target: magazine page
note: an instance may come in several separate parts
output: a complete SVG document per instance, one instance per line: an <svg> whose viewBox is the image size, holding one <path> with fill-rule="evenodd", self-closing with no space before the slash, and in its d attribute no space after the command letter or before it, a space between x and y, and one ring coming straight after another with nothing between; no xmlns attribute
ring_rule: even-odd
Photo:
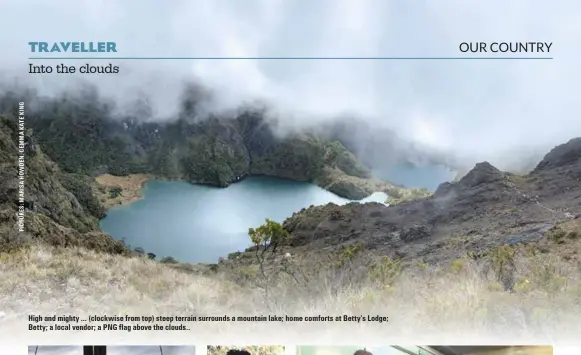
<svg viewBox="0 0 581 355"><path fill-rule="evenodd" d="M69 355L436 355L581 354L581 120L579 116L581 3L565 0L559 2L326 0L52 1L2 0L0 6L0 341L0 354Z"/></svg>

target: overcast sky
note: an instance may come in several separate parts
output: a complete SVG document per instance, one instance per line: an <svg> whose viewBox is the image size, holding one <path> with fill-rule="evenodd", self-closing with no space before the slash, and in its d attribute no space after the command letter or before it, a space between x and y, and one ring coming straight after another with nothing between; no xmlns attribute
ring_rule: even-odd
<svg viewBox="0 0 581 355"><path fill-rule="evenodd" d="M459 42L478 41L552 41L551 61L496 61L492 60L432 61L149 61L114 62L121 67L121 75L99 78L99 84L110 94L126 100L139 89L154 97L159 114L171 114L177 100L182 79L196 77L216 92L216 107L231 108L249 100L266 99L275 105L281 116L296 123L351 113L396 129L402 135L443 149L453 149L456 153L492 160L503 156L508 149L546 148L581 135L581 119L577 102L580 91L579 47L581 2L574 0L491 0L476 2L463 0L415 1L349 0L175 0L171 1L147 0L52 0L3 0L0 6L0 25L5 36L0 39L3 48L0 68L13 74L26 75L30 41L72 41L107 40L117 42L119 56L365 56L433 57L459 56ZM69 85L71 78L53 76L40 78L46 90Z"/></svg>

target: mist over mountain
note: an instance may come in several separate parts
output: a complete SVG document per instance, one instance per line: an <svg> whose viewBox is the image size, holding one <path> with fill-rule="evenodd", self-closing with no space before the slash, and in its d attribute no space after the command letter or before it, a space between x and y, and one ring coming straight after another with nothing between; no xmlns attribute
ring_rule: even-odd
<svg viewBox="0 0 581 355"><path fill-rule="evenodd" d="M174 145L200 133L211 134L205 127L212 126L211 122L217 120L223 122L212 129L224 140L232 129L240 130L240 139L253 140L248 149L261 152L276 141L284 141L295 136L306 134L331 142L339 142L365 164L372 171L384 169L398 163L411 164L442 164L455 168L457 163L444 154L438 154L412 141L402 139L393 130L386 128L378 129L364 119L353 117L341 117L327 121L314 120L311 124L292 125L285 113L276 112L274 107L264 102L247 102L235 109L213 111L216 94L199 83L183 80L181 93L176 97L175 113L170 116L159 116L148 96L137 93L133 102L119 102L108 96L97 85L79 81L72 89L46 93L42 88L26 86L22 83L0 87L0 113L15 112L19 101L26 101L28 121L27 125L35 130L42 144L47 147L47 153L59 162L66 170L91 174L108 171L119 174L145 172L153 166L163 170L162 175L168 175L167 170L158 166L161 162L151 163L151 151L167 145ZM185 154L182 148L175 150L166 147L163 154ZM76 147L80 154L70 154L70 147ZM95 144L110 152L101 154ZM174 176L179 169L174 167L169 175ZM79 168L79 160L88 163ZM227 139L226 145L231 146L234 142ZM243 122L239 128L232 128L238 123ZM233 177L245 175L242 171Z"/></svg>
<svg viewBox="0 0 581 355"><path fill-rule="evenodd" d="M65 0L39 1L1 0L0 7L0 251L3 281L0 285L0 331L13 341L27 316L52 314L99 315L260 315L266 312L296 316L345 314L390 317L377 330L377 338L432 336L439 339L498 339L507 344L528 336L536 342L558 343L581 333L581 122L579 118L581 3L575 0L489 1L477 3L461 0L419 1L345 0L171 0ZM306 344L329 338L331 322L283 322L279 331L272 322L249 326L250 322L204 322L188 322L193 337L214 336L218 345L225 330L244 336L264 335L268 343L300 333L311 338ZM53 59L31 59L30 41L64 42L113 41L117 54L43 53ZM460 53L460 42L551 42L550 53ZM119 74L30 74L28 65L119 66ZM336 322L339 343L343 333L368 339L375 335L371 325L346 329ZM456 179L431 168L442 164L459 173ZM394 166L404 177L401 181L382 173ZM115 332L108 339L127 343L128 334ZM133 348L135 355L150 355L147 349ZM24 122L19 118L19 102L24 102ZM44 333L48 343L54 343L57 336ZM124 346L110 355L130 352ZM410 181L420 175L431 182ZM213 261L197 257L211 254Z"/></svg>
<svg viewBox="0 0 581 355"><path fill-rule="evenodd" d="M216 104L219 94L200 83L192 80L180 80L181 90L173 99L175 103L165 116L156 108L155 98L150 97L142 90L137 90L132 96L132 100L117 100L96 84L82 80L76 81L70 88L62 87L60 91L40 85L32 86L30 80L14 79L0 83L0 112L8 112L22 100L26 102L28 112L32 114L35 120L55 117L60 114L54 111L56 106L66 103L79 108L87 106L79 112L97 111L93 112L119 128L126 125L149 127L144 129L155 130L162 126L184 120L191 123L200 122L215 117L234 120L247 113L258 115L263 124L267 124L274 135L279 138L298 133L308 132L330 141L339 141L373 170L380 170L398 164L420 165L425 164L443 165L459 172L459 178L474 164L476 156L463 157L449 150L435 148L423 142L403 137L394 129L378 124L356 115L339 115L333 119L318 120L314 117L310 123L295 123L292 112L281 112L271 103L257 100L242 103L237 107L225 109ZM508 156L504 157L498 165L501 169L516 172L528 172L540 161L544 152L540 145L532 148L523 147L516 149Z"/></svg>
<svg viewBox="0 0 581 355"><path fill-rule="evenodd" d="M580 71L573 61L580 54L576 41L580 33L576 12L580 4L569 0L553 4L537 1L512 3L496 0L488 2L484 11L459 0L447 0L436 5L425 3L388 3L374 0L348 1L292 2L255 0L246 2L244 7L233 1L178 1L167 7L153 1L104 1L92 3L61 0L39 5L35 13L52 19L48 26L22 2L10 0L1 4L0 21L7 29L19 28L1 41L4 47L13 49L2 58L3 79L16 77L45 93L74 88L74 82L86 81L98 86L103 95L128 104L147 97L154 117L176 117L184 81L195 80L213 94L208 112L231 112L248 103L265 102L285 126L298 127L325 123L343 117L354 117L366 123L374 133L389 129L405 140L468 166L478 161L487 160L502 168L522 161L521 152L527 160L532 151L543 152L581 132L576 106L576 94L580 88ZM112 62L122 68L118 75L83 76L71 75L31 75L27 73L28 42L42 40L115 40L121 56L238 57L373 56L426 57L459 56L458 43L469 41L552 41L551 55L555 60L441 61L403 60L396 61L310 60L96 60L87 62L103 65ZM17 20L24 17L30 20L26 27L18 26ZM83 65L85 61L62 61L69 65ZM370 151L366 142L355 150ZM58 64L54 61L39 61L34 64ZM515 53L511 56L524 56L533 54ZM533 154L536 161L542 157Z"/></svg>

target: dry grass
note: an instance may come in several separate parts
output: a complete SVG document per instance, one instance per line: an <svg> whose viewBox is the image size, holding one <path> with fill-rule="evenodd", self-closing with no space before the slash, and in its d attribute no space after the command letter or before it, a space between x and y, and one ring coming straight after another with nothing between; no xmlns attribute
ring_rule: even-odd
<svg viewBox="0 0 581 355"><path fill-rule="evenodd" d="M116 176L108 174L103 174L95 178L97 187L95 186L94 191L96 195L105 208L108 209L116 205L127 204L134 202L142 198L141 189L146 182L154 178L153 176L145 174L134 174L126 176ZM113 197L109 194L112 188L121 188L121 193L119 196Z"/></svg>
<svg viewBox="0 0 581 355"><path fill-rule="evenodd" d="M30 314L119 315L138 315L142 314L216 316L258 315L303 316L325 315L382 316L389 317L388 323L326 322L276 323L235 322L193 323L188 325L193 332L213 335L218 331L234 331L238 334L267 334L270 340L281 339L295 332L303 334L304 344L317 339L328 331L347 332L351 335L362 334L369 336L389 333L393 337L407 337L419 334L441 335L441 342L455 334L462 334L464 340L473 335L479 338L492 337L514 342L524 338L551 344L557 338L570 339L581 332L581 274L578 266L567 264L547 255L531 255L517 260L517 271L514 275L515 293L505 293L498 282L488 277L475 262L465 258L454 267L405 269L392 284L386 285L381 277L370 278L356 284L335 273L320 273L317 277L311 276L308 283L299 285L289 277L278 277L269 285L267 296L262 288L234 282L230 272L200 273L137 257L131 258L96 253L80 249L57 249L38 245L9 254L0 254L0 312L6 314L0 320L0 328L6 327ZM391 280L394 273L387 262L383 267Z"/></svg>

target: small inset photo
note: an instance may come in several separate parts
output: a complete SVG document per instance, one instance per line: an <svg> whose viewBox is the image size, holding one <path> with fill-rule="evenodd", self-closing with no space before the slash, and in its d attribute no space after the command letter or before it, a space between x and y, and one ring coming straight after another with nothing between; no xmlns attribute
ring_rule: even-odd
<svg viewBox="0 0 581 355"><path fill-rule="evenodd" d="M83 346L53 346L55 345L47 346L40 345L28 346L28 355L83 355Z"/></svg>
<svg viewBox="0 0 581 355"><path fill-rule="evenodd" d="M107 346L107 354L93 354L96 355L195 355L195 350L194 346L158 346ZM88 354L82 354L85 355L90 355Z"/></svg>
<svg viewBox="0 0 581 355"><path fill-rule="evenodd" d="M423 347L428 351L421 354L430 355L553 355L553 346L544 346L540 345L530 346L525 346L429 346Z"/></svg>
<svg viewBox="0 0 581 355"><path fill-rule="evenodd" d="M116 346L94 345L87 345L83 346L29 346L28 351L28 355L195 355L195 350L194 346L175 346L153 345L141 346L137 345L133 346Z"/></svg>
<svg viewBox="0 0 581 355"><path fill-rule="evenodd" d="M367 347L363 346L353 345L355 346L297 346L297 355L369 355L368 352Z"/></svg>
<svg viewBox="0 0 581 355"><path fill-rule="evenodd" d="M285 346L207 346L207 355L285 355Z"/></svg>
<svg viewBox="0 0 581 355"><path fill-rule="evenodd" d="M394 346L361 346L297 346L297 355L553 355L553 346Z"/></svg>

